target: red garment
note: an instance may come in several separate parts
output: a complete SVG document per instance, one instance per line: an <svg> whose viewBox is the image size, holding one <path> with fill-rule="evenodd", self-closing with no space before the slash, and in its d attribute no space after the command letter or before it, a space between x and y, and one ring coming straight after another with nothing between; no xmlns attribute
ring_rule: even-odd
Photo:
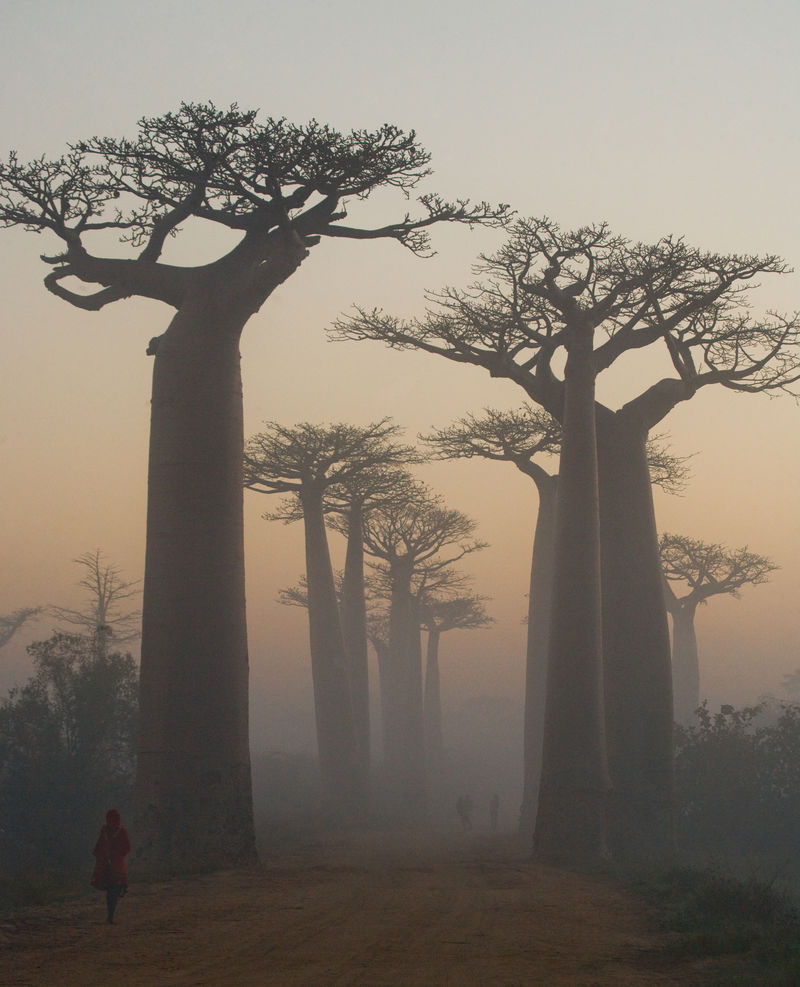
<svg viewBox="0 0 800 987"><path fill-rule="evenodd" d="M108 825L104 825L101 830L93 852L96 862L90 884L103 891L110 885L120 885L127 889L127 870L126 857L131 848L129 837L126 829L121 825L113 829Z"/></svg>

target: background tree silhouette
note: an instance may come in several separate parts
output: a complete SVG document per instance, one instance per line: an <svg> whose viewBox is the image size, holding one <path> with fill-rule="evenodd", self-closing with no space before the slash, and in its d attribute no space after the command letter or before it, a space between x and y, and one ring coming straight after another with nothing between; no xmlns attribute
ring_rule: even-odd
<svg viewBox="0 0 800 987"><path fill-rule="evenodd" d="M485 629L495 621L487 614L484 605L488 598L479 595L446 597L422 590L418 604L421 626L428 632L425 659L424 688L423 704L426 763L429 778L440 781L443 772L444 750L442 723L441 683L439 660L439 648L441 635L452 630Z"/></svg>
<svg viewBox="0 0 800 987"><path fill-rule="evenodd" d="M425 764L422 660L418 601L413 580L424 572L429 580L465 556L486 546L472 539L476 523L457 510L449 509L424 486L409 487L392 505L371 511L364 521L365 552L381 562L390 600L389 617L388 656L381 669L384 706L384 758L396 816L412 821L424 818L427 810L427 790Z"/></svg>
<svg viewBox="0 0 800 987"><path fill-rule="evenodd" d="M249 440L245 448L244 483L247 488L264 494L294 493L304 522L306 554L306 585L318 746L323 785L329 806L340 814L351 814L366 807L369 773L369 721L366 655L347 650L325 527L325 495L333 486L345 487L349 482L380 467L405 461L414 451L396 441L400 428L383 420L364 427L339 424L327 426L304 423L291 427L271 423ZM363 565L360 590L363 598Z"/></svg>
<svg viewBox="0 0 800 987"><path fill-rule="evenodd" d="M419 213L375 228L347 225L345 201L359 202L383 186L409 195L429 173L429 156L413 135L390 125L343 134L315 121L302 126L237 108L219 110L210 103L182 103L176 112L141 119L134 139L94 137L71 144L61 157L21 162L14 152L0 168L0 223L56 237L61 252L42 256L50 270L44 280L48 291L87 312L134 295L161 301L177 310L166 331L151 340L148 352L154 356L141 666L141 735L137 765L137 827L141 866L173 869L234 865L255 859L250 778L241 470L243 445L239 338L246 322L297 268L320 238L392 239L422 255L428 250L428 227L440 222L502 222L507 210L424 194L418 198ZM238 242L215 261L183 268L162 259L166 243L191 219L233 232ZM90 253L88 239L102 246L112 230L132 249L130 258ZM181 819L182 839L173 843L175 819ZM84 294L79 285L98 289Z"/></svg>
<svg viewBox="0 0 800 987"><path fill-rule="evenodd" d="M697 607L706 604L710 597L723 594L737 597L745 585L758 585L767 581L770 573L778 569L771 559L751 552L746 548L731 550L722 545L709 543L679 535L665 533L661 536L659 545L664 576L664 585L667 608L672 618L673 633L672 656L675 719L684 725L691 720L701 701L698 645L694 623Z"/></svg>
<svg viewBox="0 0 800 987"><path fill-rule="evenodd" d="M557 475L552 474L534 458L557 455L560 450L561 426L551 415L526 403L521 408L509 411L485 409L481 416L467 415L452 425L420 437L432 450L435 458L482 458L494 461L511 463L536 485L538 500L535 523L528 597L523 754L523 794L520 812L520 833L532 838L537 803L541 765L553 568Z"/></svg>
<svg viewBox="0 0 800 987"><path fill-rule="evenodd" d="M83 569L83 575L77 584L87 591L86 608L81 610L52 606L48 607L48 613L60 623L76 629L93 640L99 653L106 653L110 637L118 645L132 641L140 636L141 611L126 609L123 604L140 594L139 584L122 579L120 569L105 560L97 548L94 553L87 552L72 561Z"/></svg>

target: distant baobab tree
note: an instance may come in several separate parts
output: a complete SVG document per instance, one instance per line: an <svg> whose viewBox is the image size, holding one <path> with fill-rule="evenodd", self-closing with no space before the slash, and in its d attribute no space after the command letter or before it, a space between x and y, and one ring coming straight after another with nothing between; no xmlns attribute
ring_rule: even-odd
<svg viewBox="0 0 800 987"><path fill-rule="evenodd" d="M294 493L305 530L306 586L318 748L323 785L328 806L344 817L366 807L369 773L369 701L365 646L363 653L363 669L346 646L325 525L325 496L334 488L344 488L373 471L406 462L415 450L396 441L401 429L384 419L363 427L342 424L320 425L302 423L290 427L267 421L264 430L247 440L244 457L244 484L246 488L263 494ZM363 602L363 561L360 587ZM356 536L361 549L361 531Z"/></svg>
<svg viewBox="0 0 800 987"><path fill-rule="evenodd" d="M135 138L94 137L71 144L61 157L21 162L15 152L0 167L0 222L59 239L59 251L42 256L50 270L43 281L50 293L87 312L134 295L161 301L177 310L166 331L152 338L147 352L154 356L140 686L141 731L138 748L136 794L140 866L177 871L244 863L255 860L248 731L248 659L246 642L241 471L243 446L239 341L244 326L323 238L392 239L420 255L428 251L428 228L440 222L495 223L504 221L507 209L425 194L418 199L419 215L405 213L377 228L346 225L346 201L359 203L380 187L408 194L429 174L429 156L413 135L391 125L344 134L315 121L301 126L236 107L220 111L210 103L182 103L177 111L140 120ZM238 242L211 263L185 268L162 259L166 243L192 220L231 232ZM104 256L88 251L89 238L102 246L114 230L131 249L130 257ZM70 281L98 288L88 294L68 287ZM174 839L178 819L182 838Z"/></svg>
<svg viewBox="0 0 800 987"><path fill-rule="evenodd" d="M768 558L751 552L746 548L731 550L722 545L709 543L679 535L663 534L659 543L664 579L667 609L672 617L673 635L672 651L675 721L685 724L690 721L701 702L699 656L694 620L697 607L706 604L710 597L723 594L737 597L744 586L763 584L778 567Z"/></svg>
<svg viewBox="0 0 800 987"><path fill-rule="evenodd" d="M423 684L419 610L414 585L415 576L426 573L429 580L465 556L483 548L486 544L472 539L476 522L456 510L446 508L440 498L421 485L409 489L395 502L370 512L364 522L364 543L366 553L379 561L388 586L389 612L388 657L380 669L387 672L381 688L384 701L384 761L397 813L412 821L423 819L427 810L427 792L424 741Z"/></svg>
<svg viewBox="0 0 800 987"><path fill-rule="evenodd" d="M429 777L440 777L443 765L444 748L442 722L441 683L439 660L439 647L442 634L456 629L467 630L488 628L495 620L487 614L484 605L488 598L477 595L446 597L428 594L423 591L420 595L418 606L421 625L427 632L427 641L425 662L423 711L426 760Z"/></svg>
<svg viewBox="0 0 800 987"><path fill-rule="evenodd" d="M614 851L651 851L672 845L673 765L670 648L647 454L647 436L675 407L712 383L743 392L788 392L800 377L800 318L772 314L756 319L743 303L743 295L760 275L786 273L786 264L776 256L719 255L694 249L672 235L651 244L637 244L613 233L604 223L566 232L546 218L516 221L504 247L476 264L477 281L467 290L449 288L428 294L429 308L425 316L405 321L379 311L359 309L335 323L332 338L381 340L396 349L415 349L484 368L494 377L509 378L562 424L562 432L544 772L536 840L538 853L545 858L572 859L603 853L607 820ZM648 384L616 411L595 400L596 378L623 356L647 347L659 347L675 372ZM614 787L610 804L607 762Z"/></svg>
<svg viewBox="0 0 800 987"><path fill-rule="evenodd" d="M60 623L68 625L71 633L79 633L87 636L93 641L98 654L106 654L108 647L109 638L113 637L117 645L134 640L140 636L141 611L124 607L125 602L137 597L141 591L138 583L124 580L119 569L104 558L99 549L94 552L87 552L73 560L84 572L78 583L87 593L86 606L80 610L54 606L48 607L48 613Z"/></svg>
<svg viewBox="0 0 800 987"><path fill-rule="evenodd" d="M451 425L420 437L431 450L434 457L442 459L479 458L512 464L535 484L538 496L528 594L523 761L523 797L520 812L520 833L532 838L538 794L541 764L553 567L557 475L550 473L537 459L544 457L551 458L560 452L561 426L551 415L526 403L521 408L505 411L488 408L479 416L467 415Z"/></svg>
<svg viewBox="0 0 800 987"><path fill-rule="evenodd" d="M0 616L0 648L6 645L17 631L29 620L41 613L42 607L23 607L16 610L9 614Z"/></svg>
<svg viewBox="0 0 800 987"><path fill-rule="evenodd" d="M346 553L341 582L340 605L343 638L350 666L356 730L360 738L359 749L368 753L370 748L367 590L364 551L364 523L373 510L390 508L413 483L410 473L387 459L329 488L324 503L327 525L346 538ZM419 453L411 447L407 447L402 459L405 464L422 461Z"/></svg>

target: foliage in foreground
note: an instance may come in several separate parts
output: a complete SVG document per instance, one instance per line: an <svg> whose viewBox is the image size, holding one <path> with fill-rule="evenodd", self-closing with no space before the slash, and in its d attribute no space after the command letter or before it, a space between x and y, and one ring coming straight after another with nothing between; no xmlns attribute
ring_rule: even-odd
<svg viewBox="0 0 800 987"><path fill-rule="evenodd" d="M698 709L696 723L688 727L678 726L676 736L676 819L678 844L683 850L712 853L733 858L744 855L767 854L800 865L800 705L765 701L757 705L737 709L728 705L722 706L719 713L712 714L705 704Z"/></svg>
<svg viewBox="0 0 800 987"><path fill-rule="evenodd" d="M5 879L25 874L43 875L89 865L91 849L107 809L113 804L125 813L130 805L134 766L134 751L137 711L137 678L135 662L129 654L105 653L103 642L84 636L57 633L47 640L28 646L37 673L24 686L14 689L0 705L0 874Z"/></svg>
<svg viewBox="0 0 800 987"><path fill-rule="evenodd" d="M669 949L671 956L710 957L716 960L708 969L709 983L764 984L787 984L800 982L800 914L786 893L772 883L753 877L742 879L725 874L714 868L673 866L647 875L640 874L633 883L636 891L646 897L654 908L656 920L661 929L675 934Z"/></svg>

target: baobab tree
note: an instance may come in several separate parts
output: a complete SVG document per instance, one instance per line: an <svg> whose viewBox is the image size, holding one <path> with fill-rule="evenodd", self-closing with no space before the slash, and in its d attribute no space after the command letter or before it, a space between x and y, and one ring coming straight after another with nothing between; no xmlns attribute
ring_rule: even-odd
<svg viewBox="0 0 800 987"><path fill-rule="evenodd" d="M452 425L420 437L437 459L478 458L511 464L536 484L538 499L528 597L524 733L523 790L519 826L522 836L533 836L541 767L552 585L557 475L548 472L534 457L555 456L560 450L561 427L552 416L525 403L521 408L504 411L487 408L479 418L471 414L459 419ZM655 436L646 443L651 482L670 493L678 493L683 489L688 475L687 457L678 457L671 453L662 436Z"/></svg>
<svg viewBox="0 0 800 987"><path fill-rule="evenodd" d="M133 295L161 301L176 310L167 330L152 338L147 353L154 356L140 686L140 736L137 761L138 846L143 864L174 869L234 865L255 859L248 735L248 662L246 642L241 471L243 444L239 339L246 323L323 238L391 239L419 254L427 252L429 227L439 222L488 223L503 221L507 210L425 195L418 198L419 212L375 228L346 225L346 201L358 202L384 186L409 195L429 173L429 156L413 135L390 125L343 134L314 121L302 126L271 117L259 123L255 111L184 102L176 112L140 120L134 139L94 137L71 144L61 157L21 162L14 152L0 168L0 224L47 234L62 243L59 252L46 255L45 288L61 299L89 313ZM238 242L210 263L184 268L163 259L164 246L191 219L231 232ZM88 240L102 245L115 230L132 251L128 258L90 253ZM181 840L173 842L177 819L181 821ZM67 285L97 286L88 294Z"/></svg>
<svg viewBox="0 0 800 987"><path fill-rule="evenodd" d="M389 609L371 607L367 612L367 637L376 655L378 670L382 745L384 752L387 746L386 737L386 725L390 714L388 710L390 701L388 697L389 681Z"/></svg>
<svg viewBox="0 0 800 987"><path fill-rule="evenodd" d="M427 632L423 702L426 761L429 775L435 777L441 774L444 750L442 726L441 685L439 661L439 647L442 634L455 629L467 630L488 628L495 620L487 614L484 605L487 598L480 595L444 597L423 590L419 595L418 609L421 625Z"/></svg>
<svg viewBox="0 0 800 987"><path fill-rule="evenodd" d="M364 520L364 546L367 554L381 561L389 587L389 654L385 664L386 682L382 689L386 704L384 708L384 757L389 783L395 794L396 812L411 820L424 817L427 806L424 741L423 686L419 615L413 579L424 571L430 579L467 555L484 547L484 543L472 539L476 523L460 512L448 508L424 486L416 485L401 502L393 503L390 509L378 509L371 512Z"/></svg>
<svg viewBox="0 0 800 987"><path fill-rule="evenodd" d="M349 662L356 731L360 739L359 748L369 753L370 732L367 609L367 597L364 555L364 523L369 514L376 509L391 510L391 505L406 495L413 482L407 470L391 465L399 459L394 455L383 462L375 461L372 466L337 483L327 490L324 505L327 525L346 538L346 551L341 583L340 608L343 638ZM420 455L411 447L406 447L400 456L405 464L422 461Z"/></svg>
<svg viewBox="0 0 800 987"><path fill-rule="evenodd" d="M537 457L552 457L560 452L561 426L551 415L526 403L521 408L507 411L486 408L480 417L467 415L449 426L419 438L431 449L435 459L476 458L511 463L535 484L539 496L535 523L528 597L523 756L523 797L520 812L520 833L532 837L537 802L541 764L552 583L557 477L538 462Z"/></svg>
<svg viewBox="0 0 800 987"><path fill-rule="evenodd" d="M788 268L779 258L712 254L689 247L682 239L666 237L652 245L632 243L601 224L566 233L548 219L516 222L503 249L477 264L478 281L466 290L449 289L429 294L430 309L424 317L405 321L363 308L335 323L333 338L382 340L397 349L414 348L485 368L492 376L511 379L563 425L560 495L564 545L556 549L556 580L566 595L565 609L554 603L548 692L555 704L547 715L554 789L564 794L541 839L569 855L593 844L599 851L606 787L601 749L606 738L614 791L610 817L614 848L654 849L671 843L672 769L672 712L669 638L646 450L647 435L678 404L712 383L743 392L788 391L800 376L800 319L773 314L756 319L743 304L743 295L759 275L784 273ZM675 373L651 383L616 410L592 398L598 376L623 356L656 346ZM596 609L602 603L602 647L598 648ZM597 720L597 704L605 693L605 724ZM601 563L602 597L594 574ZM583 832L592 818L593 834Z"/></svg>
<svg viewBox="0 0 800 987"><path fill-rule="evenodd" d="M295 493L304 525L310 646L318 747L323 786L329 807L347 815L365 807L369 772L368 684L366 674L346 647L325 525L325 494L335 486L343 487L375 469L405 462L414 450L396 441L400 429L385 419L367 426L298 424L292 428L267 421L265 429L247 441L244 457L244 484L247 489L266 494Z"/></svg>
<svg viewBox="0 0 800 987"><path fill-rule="evenodd" d="M680 723L689 723L700 703L700 677L698 648L694 622L697 607L706 604L710 597L724 594L737 598L745 585L758 585L768 581L769 574L779 568L769 558L750 552L747 547L732 550L722 545L709 543L679 535L663 534L659 541L667 609L672 618L673 636L672 653L675 720Z"/></svg>
<svg viewBox="0 0 800 987"><path fill-rule="evenodd" d="M136 640L140 635L141 611L129 609L125 604L141 593L138 582L124 580L118 567L106 561L100 550L88 552L73 560L84 572L77 584L87 592L86 607L80 610L55 606L48 607L48 612L60 623L67 624L73 633L78 632L91 638L98 653L103 656L107 651L109 638L113 636L117 645Z"/></svg>

